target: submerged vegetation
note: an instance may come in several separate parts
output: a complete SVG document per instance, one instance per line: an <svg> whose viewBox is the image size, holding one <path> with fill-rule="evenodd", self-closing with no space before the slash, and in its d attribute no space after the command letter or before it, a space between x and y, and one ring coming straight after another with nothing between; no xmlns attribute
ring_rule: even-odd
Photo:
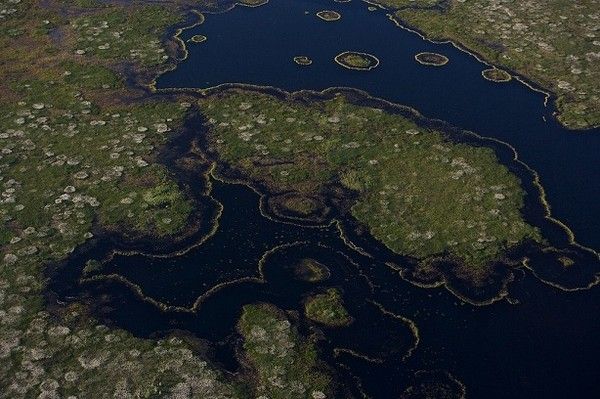
<svg viewBox="0 0 600 399"><path fill-rule="evenodd" d="M210 122L209 145L225 162L251 179L267 185L273 192L290 191L315 195L329 184L339 183L359 196L351 211L352 216L369 228L371 234L395 252L423 259L449 255L477 268L501 257L505 250L527 239L539 239L538 231L524 221L520 211L524 194L518 178L501 165L491 149L453 142L443 133L419 125L405 117L374 108L352 105L343 95L309 105L304 102L284 101L265 94L233 90L199 101Z"/></svg>
<svg viewBox="0 0 600 399"><path fill-rule="evenodd" d="M330 327L340 327L348 325L352 322L352 318L344 306L341 294L337 289L332 288L323 293L314 295L308 298L305 302L305 316L311 320Z"/></svg>
<svg viewBox="0 0 600 399"><path fill-rule="evenodd" d="M327 279L330 275L330 271L326 266L315 260L310 258L303 258L299 263L295 265L294 273L298 279L313 283L320 282Z"/></svg>
<svg viewBox="0 0 600 399"><path fill-rule="evenodd" d="M428 37L437 40L450 39L480 55L489 62L518 73L557 95L558 119L569 128L588 128L600 125L600 70L597 66L600 61L600 40L598 36L598 15L600 0L582 0L574 4L560 0L532 0L528 1L494 0L472 0L466 1L446 0L375 0L380 4L397 10L394 15L397 20L421 31Z"/></svg>

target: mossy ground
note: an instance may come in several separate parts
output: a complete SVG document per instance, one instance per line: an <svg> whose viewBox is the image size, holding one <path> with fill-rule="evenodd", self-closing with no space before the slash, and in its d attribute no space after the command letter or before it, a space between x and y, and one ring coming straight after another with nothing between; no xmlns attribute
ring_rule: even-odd
<svg viewBox="0 0 600 399"><path fill-rule="evenodd" d="M44 302L46 264L63 260L81 243L91 238L93 225L132 237L171 238L181 234L188 226L194 205L166 167L157 162L157 152L182 130L183 121L195 110L188 97L153 95L125 84L128 78L152 77L172 60L174 45L166 40L165 31L185 17L179 2L162 5L139 2L110 3L83 0L51 2L0 0L0 51L3 61L0 86L0 283L0 396L15 398L46 397L116 397L229 398L246 397L254 382L243 373L235 378L220 371L192 349L194 345L173 335L162 340L139 339L122 330L105 327L92 320L85 305L75 302L65 306ZM317 361L313 345L304 342L290 351L302 364L297 370L304 370L300 378L310 379L306 386L326 389L329 380L309 367ZM102 264L90 259L82 273L94 274ZM289 329L290 344L301 342L295 330Z"/></svg>
<svg viewBox="0 0 600 399"><path fill-rule="evenodd" d="M459 1L437 0L375 0L381 4L396 10L395 18L423 32L427 36L437 40L450 39L479 54L489 62L518 73L558 95L559 120L569 128L587 128L600 125L600 70L597 66L600 61L600 42L597 31L600 0L581 0L574 4L565 0L501 1L481 0Z"/></svg>
<svg viewBox="0 0 600 399"><path fill-rule="evenodd" d="M289 197L282 201L282 205L291 211L298 214L303 215L309 215L315 212L319 209L319 204L315 201L310 198L306 197L298 196L292 196L294 197Z"/></svg>
<svg viewBox="0 0 600 399"><path fill-rule="evenodd" d="M0 220L0 396L14 398L45 397L204 397L227 398L239 396L238 385L190 350L190 345L178 338L169 338L161 341L139 339L126 332L98 325L87 315L85 307L74 303L49 315L43 299L46 263L63 260L78 245L92 237L92 224L136 235L164 237L179 233L185 227L193 205L163 165L155 163L156 153L181 127L191 105L184 99L166 101L126 87L125 78L119 71L162 67L167 61L169 51L162 39L168 27L184 16L174 3L168 7L88 1L39 2L32 0L0 1L0 52L3 62L0 75Z"/></svg>
<svg viewBox="0 0 600 399"><path fill-rule="evenodd" d="M344 306L341 294L337 289L332 288L323 293L314 295L306 299L304 306L304 309L306 317L315 322L331 327L340 327L348 325L352 322L352 318Z"/></svg>
<svg viewBox="0 0 600 399"><path fill-rule="evenodd" d="M373 236L398 253L423 259L447 255L460 259L473 267L480 267L502 256L505 250L529 238L539 239L539 232L524 221L521 212L524 194L519 179L499 163L492 149L454 142L442 133L419 125L407 118L372 108L353 105L342 96L308 105L304 102L285 101L265 94L235 90L199 101L209 120L209 144L220 158L252 180L260 181L275 191L294 191L307 194L318 191L328 184L338 182L359 194L351 213L356 219L368 227Z"/></svg>
<svg viewBox="0 0 600 399"><path fill-rule="evenodd" d="M314 344L301 338L295 328L282 311L272 306L263 304L244 306L242 315L238 324L238 328L243 338L243 347L247 361L255 369L257 381L256 392L256 397L266 397L271 399L306 398L323 399L331 393L331 378L318 362L316 349Z"/></svg>

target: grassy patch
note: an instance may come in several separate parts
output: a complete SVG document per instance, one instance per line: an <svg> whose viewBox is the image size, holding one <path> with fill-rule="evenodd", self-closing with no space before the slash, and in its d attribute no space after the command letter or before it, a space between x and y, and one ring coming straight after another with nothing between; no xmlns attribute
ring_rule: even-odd
<svg viewBox="0 0 600 399"><path fill-rule="evenodd" d="M103 59L136 61L145 66L152 66L162 64L168 60L168 56L162 45L161 40L166 28L180 21L181 16L165 7L156 5L152 6L125 8L108 8L105 12L87 15L74 19L71 23L72 29L77 36L74 51L77 55L88 57L93 56Z"/></svg>
<svg viewBox="0 0 600 399"><path fill-rule="evenodd" d="M245 305L238 326L239 330L244 340L243 347L245 356L250 364L255 369L257 379L256 390L257 397L267 397L271 399L314 398L320 398L324 399L330 390L330 377L319 366L316 349L313 344L302 339L286 317L280 310L268 305Z"/></svg>
<svg viewBox="0 0 600 399"><path fill-rule="evenodd" d="M324 325L332 327L340 327L348 325L352 322L352 318L344 306L340 292L336 289L328 289L325 293L314 295L307 299L304 306L305 315L309 319Z"/></svg>
<svg viewBox="0 0 600 399"><path fill-rule="evenodd" d="M49 262L63 260L75 247L91 237L92 220L130 232L163 236L175 234L182 229L191 210L191 204L163 167L152 162L155 153L180 127L188 111L182 104L151 99L125 87L115 70L123 64L134 62L147 65L163 62L165 53L160 40L166 23L180 19L176 7L161 11L154 7L129 7L93 1L71 1L49 2L0 0L0 55L3 61L0 83L0 298L0 391L3 397L18 398L45 397L196 397L229 398L238 396L238 387L192 351L189 344L178 338L142 340L124 331L97 325L81 304L57 306L58 315L49 315L43 299L46 278L44 267ZM86 50L80 56L72 46L78 37ZM92 261L86 265L86 273L93 273L100 263ZM106 50L100 48L105 42L110 44Z"/></svg>
<svg viewBox="0 0 600 399"><path fill-rule="evenodd" d="M359 193L359 198L351 211L353 216L368 227L373 235L395 252L421 258L450 254L476 267L500 257L505 250L528 238L539 238L538 231L524 222L520 212L524 194L518 178L501 165L491 149L458 143L448 140L442 133L418 126L411 120L376 109L349 104L342 96L310 105L304 103L283 101L267 95L250 92L231 91L200 101L201 105L210 122L209 144L221 158L251 178L267 184L275 191L315 192L330 182L340 182Z"/></svg>

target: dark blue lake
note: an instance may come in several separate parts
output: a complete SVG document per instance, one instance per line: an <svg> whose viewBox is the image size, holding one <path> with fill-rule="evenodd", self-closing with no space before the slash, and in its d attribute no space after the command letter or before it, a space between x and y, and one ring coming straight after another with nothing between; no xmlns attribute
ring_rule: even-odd
<svg viewBox="0 0 600 399"><path fill-rule="evenodd" d="M449 44L434 44L421 39L418 35L399 28L387 18L385 10L367 11L368 4L357 0L347 3L338 3L331 0L272 0L269 4L255 8L239 6L223 14L207 14L204 23L183 33L181 37L185 41L195 34L205 35L209 39L200 44L188 43L189 57L178 65L177 69L159 77L158 88L186 87L206 88L225 83L243 83L272 86L291 91L306 89L322 90L329 87L340 86L362 89L374 96L413 107L427 117L441 119L463 128L508 142L518 150L519 157L539 173L555 216L571 227L580 243L599 249L600 241L600 129L580 132L564 129L552 118L553 107L544 107L544 95L515 80L502 84L490 82L482 78L481 73L487 66ZM334 56L346 50L372 53L380 59L380 65L371 72L345 70L333 61ZM413 55L423 51L439 52L451 59L445 67L428 67L418 64ZM343 16L339 21L325 22L314 14L323 9L335 10ZM297 66L292 59L297 55L308 55L314 62L308 67Z"/></svg>

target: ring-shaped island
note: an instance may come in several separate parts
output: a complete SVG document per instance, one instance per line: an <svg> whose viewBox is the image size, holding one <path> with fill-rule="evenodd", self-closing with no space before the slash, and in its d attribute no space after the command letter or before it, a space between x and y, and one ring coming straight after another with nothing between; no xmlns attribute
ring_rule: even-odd
<svg viewBox="0 0 600 399"><path fill-rule="evenodd" d="M346 51L339 54L334 57L335 62L343 67L348 69L355 70L367 71L376 68L379 64L379 59L371 54L360 52Z"/></svg>
<svg viewBox="0 0 600 399"><path fill-rule="evenodd" d="M432 66L444 66L449 62L449 58L441 54L429 52L422 52L417 54L416 54L414 58L418 62L423 65Z"/></svg>
<svg viewBox="0 0 600 399"><path fill-rule="evenodd" d="M295 56L293 59L294 62L299 65L303 66L307 66L311 65L313 61L307 56Z"/></svg>
<svg viewBox="0 0 600 399"><path fill-rule="evenodd" d="M207 38L205 35L197 34L195 35L193 35L189 40L189 41L197 44L200 43L204 42L208 39Z"/></svg>
<svg viewBox="0 0 600 399"><path fill-rule="evenodd" d="M323 10L316 13L317 17L325 21L329 22L336 21L340 19L341 19L341 14L335 11L331 10Z"/></svg>
<svg viewBox="0 0 600 399"><path fill-rule="evenodd" d="M507 72L503 70L496 68L490 68L482 71L481 73L483 77L487 80L494 82L501 83L508 82L512 80L512 76Z"/></svg>

